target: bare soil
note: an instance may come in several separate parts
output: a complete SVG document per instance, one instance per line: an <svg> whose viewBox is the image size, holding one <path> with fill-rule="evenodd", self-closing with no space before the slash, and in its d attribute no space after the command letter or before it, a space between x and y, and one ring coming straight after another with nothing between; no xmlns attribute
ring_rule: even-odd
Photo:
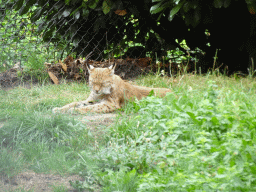
<svg viewBox="0 0 256 192"><path fill-rule="evenodd" d="M6 191L6 192L18 190L18 189L26 191L43 192L49 192L53 191L53 186L57 187L58 186L65 186L68 192L75 192L76 190L71 186L70 185L69 181L73 181L74 182L77 180L83 181L81 177L77 175L67 176L63 176L50 174L36 173L32 171L27 171L19 174L10 179L9 179L2 177L0 180L0 191Z"/></svg>

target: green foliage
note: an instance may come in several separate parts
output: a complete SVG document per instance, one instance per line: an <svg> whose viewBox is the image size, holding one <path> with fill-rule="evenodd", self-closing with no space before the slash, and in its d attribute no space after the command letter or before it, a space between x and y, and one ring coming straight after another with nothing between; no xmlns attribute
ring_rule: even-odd
<svg viewBox="0 0 256 192"><path fill-rule="evenodd" d="M67 96L72 92L78 95L77 100L80 100L86 96L85 92L89 90L84 84L78 84L68 85L64 84L57 87L53 85L33 87L30 89L19 87L8 91L0 90L0 139L1 145L0 160L1 158L0 169L1 175L9 177L14 176L24 169L29 169L37 172L65 174L70 173L74 173L78 174L80 170L73 166L77 161L77 153L81 150L85 150L86 146L90 146L92 139L89 132L86 128L84 124L74 119L64 115L52 115L51 110L53 106L62 105L76 98ZM63 98L64 93L67 98Z"/></svg>
<svg viewBox="0 0 256 192"><path fill-rule="evenodd" d="M103 191L109 192L116 191L128 191L135 192L137 191L138 179L135 169L130 171L122 167L119 171L115 172L113 170L109 169L106 170L106 174L107 173L104 177L105 178L103 181L103 185L107 187L103 187ZM104 183L105 180L106 183Z"/></svg>
<svg viewBox="0 0 256 192"><path fill-rule="evenodd" d="M104 50L105 50L103 57L109 56L106 52L110 52L116 55L120 50L125 50L129 47L128 43L141 44L140 47L145 47L146 51L152 55L156 52L161 52L161 46L155 46L152 44L159 45L164 42L155 32L152 27L142 28L145 24L144 22L139 22L139 17L142 17L144 9L140 6L135 5L130 7L130 2L105 0L93 0L85 1L81 0L75 1L66 1L66 0L55 2L53 1L49 2L44 0L36 3L32 0L30 1L26 1L26 4L20 3L24 1L14 1L15 6L13 7L20 15L25 14L29 15L31 22L37 24L35 28L42 37L44 41L48 43L50 42L56 46L60 47L62 54L66 49L69 53L71 49L78 55L84 56L96 48L91 45L97 45L101 55ZM117 10L125 10L125 14L121 16L116 13ZM151 0L148 0L144 2L149 10L151 4ZM101 38L106 36L103 42ZM169 47L169 43L164 46ZM157 49L152 50L152 46ZM95 57L98 55L96 54L91 57ZM93 26L89 28L88 26Z"/></svg>
<svg viewBox="0 0 256 192"><path fill-rule="evenodd" d="M104 13L105 14L106 14L111 10L112 4L111 0L104 0L102 5L102 9Z"/></svg>
<svg viewBox="0 0 256 192"><path fill-rule="evenodd" d="M151 2L158 2L158 3L152 6L150 10L151 14L154 14L163 12L170 7L172 7L172 8L169 15L169 20L172 21L172 20L175 15L179 11L186 1L187 0L179 1L175 1L177 0L172 1L162 0L154 0Z"/></svg>
<svg viewBox="0 0 256 192"><path fill-rule="evenodd" d="M80 171L72 167L77 160L74 154L74 151L89 143L89 139L84 138L89 135L84 125L66 117L57 116L51 117L46 117L41 113L27 113L11 119L1 127L0 134L0 139L3 145L2 156L4 158L1 162L0 167L7 176L17 174L18 169L24 169L24 167L31 169L37 172L57 172L60 174L65 174L66 172L77 173ZM8 150L8 157L4 152ZM8 161L10 163L6 166Z"/></svg>
<svg viewBox="0 0 256 192"><path fill-rule="evenodd" d="M36 78L40 83L44 83L45 81L49 79L49 76L44 65L45 61L49 60L48 59L46 55L42 54L38 54L34 52L32 52L27 59L27 60L24 64L24 69L23 71L25 75L30 75L32 79L33 78Z"/></svg>
<svg viewBox="0 0 256 192"><path fill-rule="evenodd" d="M52 185L53 192L64 192L68 191L68 190L67 186L61 185L54 185L53 187Z"/></svg>
<svg viewBox="0 0 256 192"><path fill-rule="evenodd" d="M61 116L57 116L47 117L38 112L39 113L30 113L24 114L17 116L3 126L0 130L0 137L4 142L6 146L14 144L19 145L23 143L37 142L40 143L56 143L58 144L68 142L78 129L83 129L83 126L79 123L74 122L76 121L70 121L70 119Z"/></svg>
<svg viewBox="0 0 256 192"><path fill-rule="evenodd" d="M256 172L256 139L255 135L256 129L255 111L256 103L256 82L251 78L243 78L237 79L214 75L200 76L185 74L174 78L155 76L140 77L136 82L141 85L159 87L172 87L173 93L169 93L165 98L157 98L152 95L141 100L128 103L124 109L125 113L120 113L116 123L105 129L103 127L86 129L84 125L73 119L86 118L82 116L72 116L72 118L65 116L53 115L49 112L53 106L60 106L75 100L82 100L89 91L87 86L75 83L68 85L33 87L31 89L17 88L8 92L0 91L0 124L1 157L0 168L0 173L10 177L16 174L24 168L31 169L37 172L52 172L61 174L70 173L80 173L84 181L71 182L72 186L81 191L87 190L96 191L233 191L256 191L256 181L254 176ZM53 186L53 190L60 191L66 190L61 186Z"/></svg>
<svg viewBox="0 0 256 192"><path fill-rule="evenodd" d="M24 164L24 160L21 154L21 153L16 150L13 150L9 148L5 148L1 145L0 155L1 159L0 164L0 173L1 177L6 178L10 178L17 174L18 173L23 169L25 162Z"/></svg>
<svg viewBox="0 0 256 192"><path fill-rule="evenodd" d="M21 153L23 158L26 163L26 168L34 171L39 173L53 173L53 172L63 175L61 174L72 173L79 173L80 170L73 168L74 164L77 162L77 158L73 150L66 141L66 146L59 144L59 145L55 143L45 143L31 142L27 142L29 143L24 143L19 146L19 150Z"/></svg>
<svg viewBox="0 0 256 192"><path fill-rule="evenodd" d="M180 9L186 1L184 0L183 1L178 3L179 4L175 6L171 11L169 16L169 20L172 21L172 20L175 15Z"/></svg>
<svg viewBox="0 0 256 192"><path fill-rule="evenodd" d="M113 191L117 190L126 191L130 191L123 187L123 183L126 179L125 175L131 172L136 173L136 180L128 185L136 191L175 191L179 189L183 191L249 191L256 190L256 181L254 177L256 164L255 163L256 156L254 152L256 149L255 130L256 128L254 110L255 106L254 102L247 103L244 98L255 98L251 95L245 96L246 89L242 89L240 93L236 93L237 89L227 92L225 91L225 87L219 88L215 81L209 80L203 89L200 92L198 89L190 91L186 90L183 93L176 89L175 94L180 95L178 99L172 93L163 99L151 96L139 101L135 101L134 108L134 115L125 117L115 126L110 129L109 141L107 145L94 152L95 164L90 173L94 179L94 183L100 183L105 191ZM88 158L87 152L83 152L81 158L85 157ZM86 160L80 161L81 165L86 164ZM131 184L136 182L136 186Z"/></svg>
<svg viewBox="0 0 256 192"><path fill-rule="evenodd" d="M2 26L3 26L0 30L0 37L2 40L0 46L1 53L0 60L3 65L0 65L1 70L7 69L11 67L18 62L20 62L22 67L25 67L25 72L38 78L41 76L45 78L46 75L43 73L44 69L44 63L56 61L58 56L59 58L62 52L63 54L63 46L62 48L63 41L59 42L57 47L52 43L46 43L42 42L41 33L38 32L38 25L43 22L43 17L41 20L38 16L36 20L30 19L35 17L30 12L25 15L19 16L19 13L13 10L6 9L5 15L0 16L0 21ZM38 15L42 10L38 10L36 7L32 6L30 9ZM31 4L25 4L28 6ZM32 22L37 21L34 23Z"/></svg>
<svg viewBox="0 0 256 192"><path fill-rule="evenodd" d="M42 0L39 2L32 0L23 1L21 0L16 0L2 6L8 10L24 15L25 19L18 23L15 23L16 18L9 12L4 20L2 31L4 30L2 37L9 36L10 37L3 40L12 41L7 47L2 46L3 53L0 58L4 63L19 59L18 49L25 47L29 52L33 52L31 46L34 42L35 37L40 45L38 39L42 40L47 43L47 53L49 59L56 61L55 57L57 52L57 58L65 56L68 53L73 53L78 56L85 56L93 50L94 52L91 58L96 60L112 57L142 57L151 56L152 60L156 60L156 53L160 58L165 57L166 61L176 62L176 58L170 57L170 53L178 47L184 56L188 50L179 44L185 39L189 48L192 50L199 49L209 54L203 56L198 52L190 53L193 57L197 56L203 58L199 60L198 66L207 68L204 72L211 66L212 56L216 48L221 49L223 52L228 51L232 53L227 45L234 42L228 31L236 31L235 35L241 38L236 46L232 46L234 50L241 50L245 59L253 56L255 47L250 45L256 44L248 40L255 39L253 31L255 20L254 14L256 9L255 2L251 0L246 0L247 8L241 5L241 1L221 0L213 0L209 1L199 0L195 1L181 0L145 0L142 7L141 2L137 1L133 2L132 7L130 2L121 0L116 1L110 0L78 0L74 1L66 0L54 1ZM235 65L234 62L225 59L220 59L220 64L227 65ZM129 48L133 48L137 46L140 47L132 55L124 54L125 51L129 52ZM31 39L30 44L25 46L19 46L19 45L12 42L27 41ZM228 30L217 30L221 21ZM21 60L24 61L31 54L24 53ZM8 47L12 47L16 51L8 51ZM208 36L204 34L205 30L209 30ZM248 22L232 22L236 20L242 21L245 20ZM40 54L46 52L45 50L40 50ZM237 10L241 8L238 13L237 15ZM27 36L33 34L32 37ZM37 45L35 49L39 49ZM212 47L209 48L209 43Z"/></svg>

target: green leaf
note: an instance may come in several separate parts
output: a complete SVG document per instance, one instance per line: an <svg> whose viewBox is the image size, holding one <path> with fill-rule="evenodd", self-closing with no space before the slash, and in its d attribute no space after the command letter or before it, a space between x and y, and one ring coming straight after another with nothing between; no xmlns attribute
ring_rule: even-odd
<svg viewBox="0 0 256 192"><path fill-rule="evenodd" d="M192 8L191 3L192 2L186 2L183 7L183 10L186 12L190 10Z"/></svg>
<svg viewBox="0 0 256 192"><path fill-rule="evenodd" d="M149 96L154 96L154 90L152 89L149 93L148 97Z"/></svg>
<svg viewBox="0 0 256 192"><path fill-rule="evenodd" d="M169 20L170 21L172 21L176 13L178 12L185 2L185 0L184 0L181 2L170 11Z"/></svg>
<svg viewBox="0 0 256 192"><path fill-rule="evenodd" d="M72 10L69 9L65 10L62 14L64 17L66 17L70 15L71 11Z"/></svg>
<svg viewBox="0 0 256 192"><path fill-rule="evenodd" d="M223 4L224 8L226 8L230 5L231 1L232 0L225 0L224 5Z"/></svg>
<svg viewBox="0 0 256 192"><path fill-rule="evenodd" d="M251 14L255 14L256 12L256 2L250 2L252 3L247 3L247 5L248 9Z"/></svg>
<svg viewBox="0 0 256 192"><path fill-rule="evenodd" d="M163 7L161 2L157 4L152 6L150 9L150 13L153 14L159 13L160 12L165 9L164 5Z"/></svg>
<svg viewBox="0 0 256 192"><path fill-rule="evenodd" d="M194 25L197 25L201 17L200 12L200 10L198 9L196 9L194 15Z"/></svg>
<svg viewBox="0 0 256 192"><path fill-rule="evenodd" d="M76 20L78 20L80 17L80 12L78 10L74 15Z"/></svg>
<svg viewBox="0 0 256 192"><path fill-rule="evenodd" d="M174 107L179 111L184 111L175 103L173 103Z"/></svg>
<svg viewBox="0 0 256 192"><path fill-rule="evenodd" d="M112 2L109 0L104 0L102 5L102 9L104 13L105 14L106 14L110 11L112 6Z"/></svg>
<svg viewBox="0 0 256 192"><path fill-rule="evenodd" d="M169 155L170 156L171 154L172 156L175 151L174 149L168 149L167 151L167 155Z"/></svg>
<svg viewBox="0 0 256 192"><path fill-rule="evenodd" d="M77 47L79 45L79 41L81 40L78 39L74 39L73 42L74 47Z"/></svg>
<svg viewBox="0 0 256 192"><path fill-rule="evenodd" d="M213 124L214 125L219 125L219 119L218 121L217 117L213 116L215 117L212 117L211 121Z"/></svg>
<svg viewBox="0 0 256 192"><path fill-rule="evenodd" d="M221 8L223 5L223 0L214 0L213 5L215 8Z"/></svg>
<svg viewBox="0 0 256 192"><path fill-rule="evenodd" d="M18 42L19 38L18 40L18 37L15 37L13 40L13 42Z"/></svg>
<svg viewBox="0 0 256 192"><path fill-rule="evenodd" d="M246 0L247 5L248 4L251 4L255 1L253 0Z"/></svg>
<svg viewBox="0 0 256 192"><path fill-rule="evenodd" d="M99 0L93 0L91 1L90 1L88 5L91 9L95 9L97 6Z"/></svg>
<svg viewBox="0 0 256 192"><path fill-rule="evenodd" d="M202 123L196 119L196 116L191 112L186 112L196 124L201 125Z"/></svg>
<svg viewBox="0 0 256 192"><path fill-rule="evenodd" d="M70 0L65 0L65 4L68 5L69 5Z"/></svg>
<svg viewBox="0 0 256 192"><path fill-rule="evenodd" d="M43 9L41 8L37 9L33 12L33 13L31 17L31 21L34 22L38 20L41 16L43 12Z"/></svg>
<svg viewBox="0 0 256 192"><path fill-rule="evenodd" d="M224 174L219 174L214 177L216 178L224 178L228 177Z"/></svg>
<svg viewBox="0 0 256 192"><path fill-rule="evenodd" d="M85 9L83 9L83 15L84 17L88 17L89 15L89 10Z"/></svg>

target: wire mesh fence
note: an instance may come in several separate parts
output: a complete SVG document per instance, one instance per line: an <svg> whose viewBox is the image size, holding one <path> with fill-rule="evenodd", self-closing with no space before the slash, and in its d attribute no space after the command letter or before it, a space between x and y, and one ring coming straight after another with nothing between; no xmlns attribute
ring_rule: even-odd
<svg viewBox="0 0 256 192"><path fill-rule="evenodd" d="M1 9L0 24L1 22L0 37L1 41L0 46L1 51L0 60L2 67L10 68L19 62L23 66L27 66L33 68L40 68L44 62L53 62L60 58L60 54L64 55L65 52L62 53L57 44L50 41L45 43L43 40L43 33L38 33L38 25L40 21L35 22L31 22L29 13L23 15L19 15L19 11L15 11L13 7L3 7Z"/></svg>
<svg viewBox="0 0 256 192"><path fill-rule="evenodd" d="M1 4L0 15L0 49L1 53L0 58L0 68L5 69L12 68L16 63L25 69L32 70L43 70L45 67L44 63L58 63L60 66L60 60L64 60L69 54L74 58L81 57L85 59L88 54L92 52L90 59L97 61L102 61L106 59L128 59L132 58L137 59L132 62L125 62L129 66L133 63L143 62L140 66L150 65L158 60L161 60L162 67L169 72L173 69L168 67L172 63L172 67L177 68L182 61L187 59L186 54L180 50L172 50L173 47L166 41L160 38L154 30L148 28L148 21L140 19L136 15L123 8L122 5L112 8L108 1L91 0L85 1L67 1L61 0L57 1L45 0L40 1L26 0L9 0ZM132 70L130 67L123 67L123 70L127 69ZM148 58L143 60L138 58ZM119 60L119 63L123 63Z"/></svg>

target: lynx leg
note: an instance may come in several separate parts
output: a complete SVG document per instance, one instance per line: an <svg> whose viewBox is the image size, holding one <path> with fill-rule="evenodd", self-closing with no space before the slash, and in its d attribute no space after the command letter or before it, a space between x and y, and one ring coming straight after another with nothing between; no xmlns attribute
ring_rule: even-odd
<svg viewBox="0 0 256 192"><path fill-rule="evenodd" d="M101 112L105 113L112 112L117 109L119 109L116 106L109 104L102 102L104 103L101 103L85 106L80 107L76 108L77 107L73 108L71 108L67 111L71 112L76 111L82 113L80 114L84 114L88 112L95 112L99 113Z"/></svg>
<svg viewBox="0 0 256 192"><path fill-rule="evenodd" d="M53 108L52 112L55 113L59 113L57 112L63 113L68 111L73 108L77 107L79 108L86 105L92 105L93 101L92 94L93 96L92 92L90 95L85 101L75 102L68 104L62 107L59 107Z"/></svg>
<svg viewBox="0 0 256 192"><path fill-rule="evenodd" d="M74 102L69 104L68 104L62 107L57 107L53 108L52 112L55 113L59 113L57 112L62 113L69 111L68 110L75 107L79 105L79 102Z"/></svg>

